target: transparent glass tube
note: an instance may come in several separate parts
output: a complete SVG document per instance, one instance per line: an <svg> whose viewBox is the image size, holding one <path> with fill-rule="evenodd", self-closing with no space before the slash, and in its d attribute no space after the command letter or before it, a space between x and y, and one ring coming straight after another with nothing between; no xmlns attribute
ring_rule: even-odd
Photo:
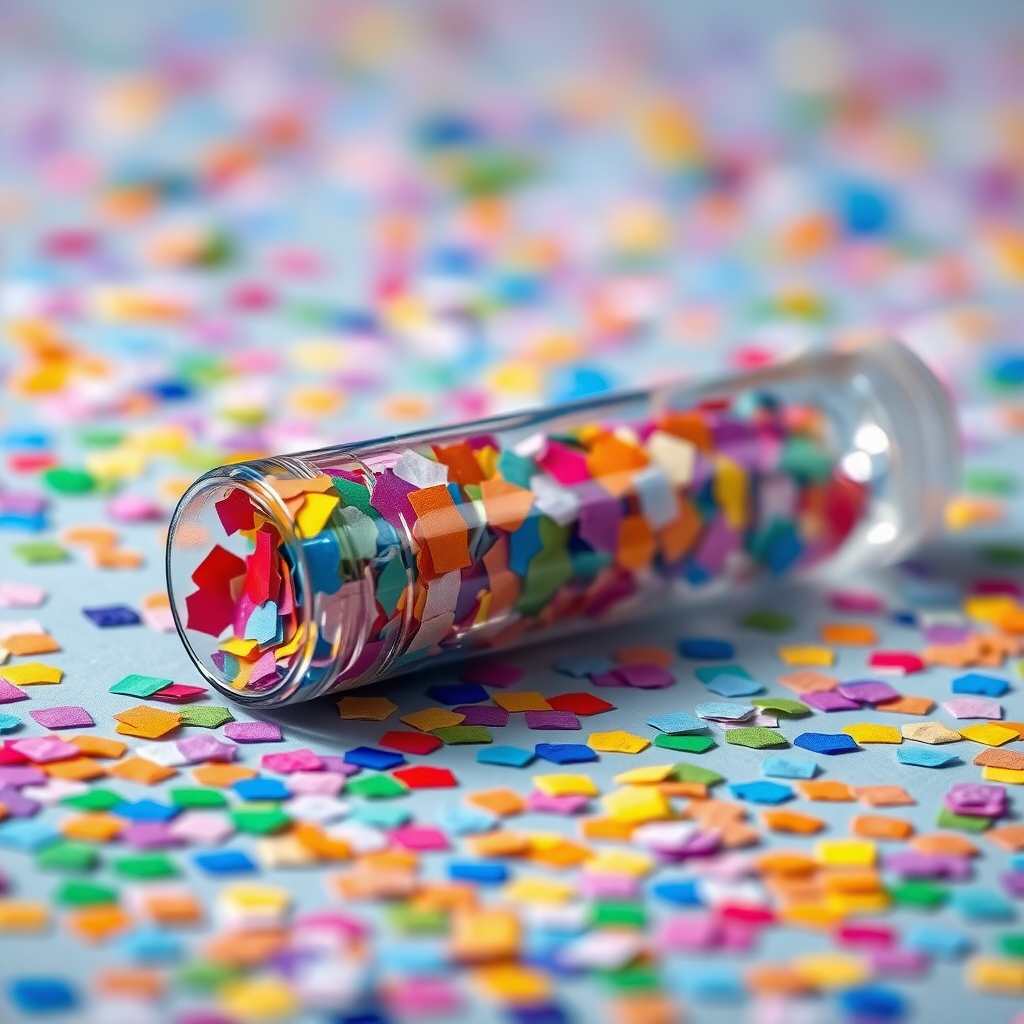
<svg viewBox="0 0 1024 1024"><path fill-rule="evenodd" d="M944 502L957 482L959 454L953 415L945 391L914 354L893 341L806 354L769 368L708 383L676 384L358 444L225 466L204 475L184 494L170 525L167 558L168 585L177 628L205 679L235 700L269 706L345 690L425 665L619 620L762 575L780 576L834 564L853 566L897 560L941 526Z"/></svg>

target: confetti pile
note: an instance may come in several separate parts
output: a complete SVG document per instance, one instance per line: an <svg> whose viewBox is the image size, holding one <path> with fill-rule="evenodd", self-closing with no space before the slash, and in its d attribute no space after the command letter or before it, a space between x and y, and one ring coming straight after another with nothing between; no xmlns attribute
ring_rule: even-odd
<svg viewBox="0 0 1024 1024"><path fill-rule="evenodd" d="M811 566L837 552L871 511L872 487L847 473L835 424L814 405L786 404L767 392L740 390L730 396L640 422L606 413L598 423L590 410L557 417L557 432L535 432L511 447L492 432L445 444L319 453L303 459L306 473L282 477L274 460L245 467L277 510L218 471L185 496L169 537L171 582L182 558L192 565L200 530L213 541L199 517L212 501L222 539L249 542L243 558L216 542L190 575L184 605L185 629L220 639L204 668L213 669L219 682L250 695L272 694L304 670L307 644L302 605L318 608L320 628L310 672L324 681L310 696L338 684L355 685L415 666L424 657L472 646L499 647L569 620L608 621L620 610L667 600L665 584L677 579L698 586L768 570L774 577ZM873 487L885 501L882 472ZM367 581L374 598L361 610Z"/></svg>
<svg viewBox="0 0 1024 1024"><path fill-rule="evenodd" d="M10 3L0 6L0 466L0 1020L148 1024L474 1020L521 1024L751 1021L756 1022L1019 1022L1024 988L1024 558L1019 448L1024 415L1020 290L1024 280L1024 92L1019 31L995 5L965 5L913 25L877 4L807 23L672 4L415 4L398 9L356 0L343 4L138 4L88 20L70 5ZM223 699L199 676L177 637L163 575L169 512L194 479L209 469L684 376L766 366L795 347L839 344L896 333L927 360L955 394L968 460L943 542L888 570L800 586L780 580L682 611L404 678L265 714ZM248 508L230 506L223 529L251 532L259 569L209 596L204 574L188 588L230 628L244 591L252 603L220 668L233 678L287 648L287 574ZM333 487L284 496L317 538L359 482L327 473ZM445 485L486 504L487 460L509 459L501 438L489 456L453 452ZM548 538L523 534L515 585L541 608L569 583L529 574ZM446 630L479 613L450 587L424 587L418 630L440 617ZM611 551L576 538L559 541L577 581L611 571L577 556ZM395 501L420 501L441 483L391 466ZM599 438L555 437L562 472L590 461ZM394 585L384 556L374 581L385 629ZM450 566L424 536L437 583L476 564ZM389 513L365 503L377 558ZM728 515L722 491L701 518ZM211 548L195 535L196 567Z"/></svg>

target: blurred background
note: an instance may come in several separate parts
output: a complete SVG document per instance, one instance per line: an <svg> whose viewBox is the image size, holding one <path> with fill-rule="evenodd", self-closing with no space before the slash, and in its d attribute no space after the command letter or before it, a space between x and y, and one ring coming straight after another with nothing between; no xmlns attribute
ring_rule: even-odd
<svg viewBox="0 0 1024 1024"><path fill-rule="evenodd" d="M1021 420L1011 390L1024 379L1021 286L1024 281L1024 20L1019 3L728 3L439 0L435 2L53 2L2 0L0 11L0 307L8 343L0 347L7 423L118 421L169 426L181 440L182 479L233 456L294 450L585 395L650 379L761 364L800 347L895 331L929 358L959 394L967 434L983 439Z"/></svg>

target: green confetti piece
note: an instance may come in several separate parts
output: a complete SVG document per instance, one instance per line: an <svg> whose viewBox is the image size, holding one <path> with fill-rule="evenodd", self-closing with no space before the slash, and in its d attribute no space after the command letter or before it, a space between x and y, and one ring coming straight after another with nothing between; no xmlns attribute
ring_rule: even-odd
<svg viewBox="0 0 1024 1024"><path fill-rule="evenodd" d="M173 861L163 854L150 853L144 854L132 855L120 858L112 862L115 872L126 877L141 880L152 880L175 877L180 873Z"/></svg>
<svg viewBox="0 0 1024 1024"><path fill-rule="evenodd" d="M979 833L988 829L995 819L987 817L956 814L950 811L946 807L942 807L936 821L937 826L972 833Z"/></svg>
<svg viewBox="0 0 1024 1024"><path fill-rule="evenodd" d="M647 913L642 903L624 900L622 901L600 901L593 904L591 915L591 928L616 928L645 929L647 924Z"/></svg>
<svg viewBox="0 0 1024 1024"><path fill-rule="evenodd" d="M963 477L963 485L965 490L969 492L1001 496L1006 496L1015 493L1017 486L1017 480L1012 474L990 469L975 469L965 470Z"/></svg>
<svg viewBox="0 0 1024 1024"><path fill-rule="evenodd" d="M753 726L730 729L725 732L725 737L728 744L742 746L754 749L762 749L774 747L788 747L788 741L782 736L778 730L762 726Z"/></svg>
<svg viewBox="0 0 1024 1024"><path fill-rule="evenodd" d="M225 984L241 977L243 972L227 965L204 961L194 961L181 966L176 974L176 983L186 989L202 992L214 992L222 988Z"/></svg>
<svg viewBox="0 0 1024 1024"><path fill-rule="evenodd" d="M998 937L998 947L1003 954L1011 957L1024 958L1024 932L1017 932L1013 933L1005 933Z"/></svg>
<svg viewBox="0 0 1024 1024"><path fill-rule="evenodd" d="M708 768L686 762L680 762L675 764L668 778L671 782L694 783L712 786L724 781L724 776Z"/></svg>
<svg viewBox="0 0 1024 1024"><path fill-rule="evenodd" d="M828 480L831 475L833 466L833 458L812 441L799 437L791 437L785 442L778 470L783 473L791 473L803 480L820 483Z"/></svg>
<svg viewBox="0 0 1024 1024"><path fill-rule="evenodd" d="M392 904L387 911L387 917L391 925L397 930L405 934L416 935L438 935L448 933L450 922L448 915L440 909L419 908L404 904Z"/></svg>
<svg viewBox="0 0 1024 1024"><path fill-rule="evenodd" d="M91 812L103 812L108 811L119 804L124 802L124 797L110 790L102 788L96 788L87 792L63 799L61 803L79 810Z"/></svg>
<svg viewBox="0 0 1024 1024"><path fill-rule="evenodd" d="M231 712L225 707L213 705L185 704L176 708L181 717L181 726L187 726L214 729L235 720Z"/></svg>
<svg viewBox="0 0 1024 1024"><path fill-rule="evenodd" d="M897 884L889 888L889 892L895 903L902 906L914 907L922 909L936 909L947 901L948 895L946 888L932 881L911 879Z"/></svg>
<svg viewBox="0 0 1024 1024"><path fill-rule="evenodd" d="M368 799L387 799L405 795L409 789L399 780L385 774L378 773L369 775L363 775L347 780L345 790L346 794L359 796Z"/></svg>
<svg viewBox="0 0 1024 1024"><path fill-rule="evenodd" d="M978 549L979 557L984 561L1004 567L1017 567L1024 566L1024 546L1008 544L990 544L982 546Z"/></svg>
<svg viewBox="0 0 1024 1024"><path fill-rule="evenodd" d="M334 486L340 495L344 506L356 508L365 515L373 519L380 519L380 514L370 503L371 494L367 487L357 482L338 476L331 476Z"/></svg>
<svg viewBox="0 0 1024 1024"><path fill-rule="evenodd" d="M98 862L98 854L95 848L87 844L71 842L57 842L46 847L34 858L37 869L71 873L86 872L92 869Z"/></svg>
<svg viewBox="0 0 1024 1024"><path fill-rule="evenodd" d="M757 609L749 612L739 619L738 623L741 627L758 630L775 634L786 632L793 628L794 622L793 618L783 613L769 609Z"/></svg>
<svg viewBox="0 0 1024 1024"><path fill-rule="evenodd" d="M634 964L622 969L604 972L599 972L613 989L633 992L658 990L661 986L657 972L651 966Z"/></svg>
<svg viewBox="0 0 1024 1024"><path fill-rule="evenodd" d="M432 734L440 739L447 745L492 743L492 735L485 726L474 726L456 725L442 727L432 731Z"/></svg>
<svg viewBox="0 0 1024 1024"><path fill-rule="evenodd" d="M238 832L257 835L266 835L281 831L292 824L292 820L278 805L267 802L254 802L233 809L228 813Z"/></svg>
<svg viewBox="0 0 1024 1024"><path fill-rule="evenodd" d="M121 443L125 436L124 432L104 427L91 427L79 431L78 436L80 442L83 446L96 449L107 449L115 447Z"/></svg>
<svg viewBox="0 0 1024 1024"><path fill-rule="evenodd" d="M174 680L138 674L129 674L110 687L109 693L145 698L172 684Z"/></svg>
<svg viewBox="0 0 1024 1024"><path fill-rule="evenodd" d="M118 891L112 887L91 882L73 881L68 881L59 886L53 897L55 903L64 906L91 906L116 904L118 900Z"/></svg>
<svg viewBox="0 0 1024 1024"><path fill-rule="evenodd" d="M392 615L402 595L406 590L409 584L409 578L408 571L399 557L393 557L388 562L377 581L376 599L388 617Z"/></svg>
<svg viewBox="0 0 1024 1024"><path fill-rule="evenodd" d="M83 495L91 493L96 487L96 480L92 475L83 469L68 467L55 467L45 471L42 475L44 482L49 489L57 493L67 495Z"/></svg>
<svg viewBox="0 0 1024 1024"><path fill-rule="evenodd" d="M52 541L32 541L14 545L12 549L14 555L27 564L34 565L56 563L67 561L70 557L69 553L60 545Z"/></svg>
<svg viewBox="0 0 1024 1024"><path fill-rule="evenodd" d="M692 735L680 735L676 736L664 734L660 734L655 737L654 746L683 752L699 754L704 753L716 746L715 741L710 736Z"/></svg>
<svg viewBox="0 0 1024 1024"><path fill-rule="evenodd" d="M802 715L811 713L811 707L797 700L781 697L751 698L750 703L754 706L762 709L774 711L781 714L794 715Z"/></svg>
<svg viewBox="0 0 1024 1024"><path fill-rule="evenodd" d="M170 790L170 798L173 805L184 808L219 808L227 805L227 800L225 796L220 790L211 788L176 788Z"/></svg>

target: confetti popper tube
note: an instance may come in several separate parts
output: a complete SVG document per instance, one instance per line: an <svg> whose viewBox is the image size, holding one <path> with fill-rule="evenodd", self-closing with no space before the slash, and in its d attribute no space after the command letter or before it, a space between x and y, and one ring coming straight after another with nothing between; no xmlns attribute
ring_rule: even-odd
<svg viewBox="0 0 1024 1024"><path fill-rule="evenodd" d="M170 526L167 560L168 583L178 631L204 677L237 701L269 706L345 690L427 664L599 626L763 575L777 577L826 565L846 568L898 559L941 526L943 505L958 477L958 444L951 407L942 387L918 358L896 342L880 342L839 351L806 354L770 368L710 383L670 385L370 442L225 466L200 477L182 498Z"/></svg>

